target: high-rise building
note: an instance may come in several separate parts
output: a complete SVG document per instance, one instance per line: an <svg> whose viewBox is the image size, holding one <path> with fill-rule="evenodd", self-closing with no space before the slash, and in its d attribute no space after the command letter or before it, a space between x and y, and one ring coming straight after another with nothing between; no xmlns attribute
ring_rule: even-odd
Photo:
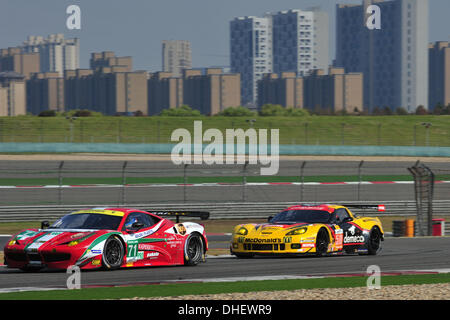
<svg viewBox="0 0 450 320"><path fill-rule="evenodd" d="M199 110L202 114L209 115L214 115L229 107L236 107L241 105L240 86L240 75L236 73L222 73L222 68L211 68L206 70L206 74L200 74L196 72L191 72L186 71L184 75L183 86L184 90L183 99L183 104L190 106L193 109Z"/></svg>
<svg viewBox="0 0 450 320"><path fill-rule="evenodd" d="M29 36L20 48L25 53L40 53L40 72L58 72L60 76L63 76L65 70L74 70L79 68L80 62L80 44L78 38L70 39L65 39L63 34L53 34L44 39L42 36Z"/></svg>
<svg viewBox="0 0 450 320"><path fill-rule="evenodd" d="M4 49L0 49L0 72L8 72L6 71L15 72L24 75L27 80L32 73L39 72L40 68L40 57L39 53L23 53L20 47L14 47L12 48Z"/></svg>
<svg viewBox="0 0 450 320"><path fill-rule="evenodd" d="M401 107L413 113L420 104L428 109L428 0L393 0L389 1L377 0L363 0L361 5L346 5L338 4L336 12L336 26L337 44L335 66L345 68L346 72L362 72L364 76L364 106L370 112L377 108L389 107L393 109ZM366 12L370 5L377 5L381 11L381 29L369 29L366 23L372 14Z"/></svg>
<svg viewBox="0 0 450 320"><path fill-rule="evenodd" d="M342 112L351 113L363 111L363 73L345 73L344 68L329 68L327 75L323 70L314 70L311 75L304 78L304 107L317 113L331 113Z"/></svg>
<svg viewBox="0 0 450 320"><path fill-rule="evenodd" d="M148 105L149 115L158 115L163 109L177 108L183 106L183 78L177 77L173 77L171 73L165 72L155 72L157 73L150 74L148 82Z"/></svg>
<svg viewBox="0 0 450 320"><path fill-rule="evenodd" d="M297 76L303 76L308 75L313 69L322 69L327 70L329 63L329 22L327 12L317 11L287 10L289 11L281 11L272 15L273 35L273 72L279 74L282 72L295 72Z"/></svg>
<svg viewBox="0 0 450 320"><path fill-rule="evenodd" d="M147 82L148 74L146 71L130 71L132 64L131 58L125 57L126 59L117 58L109 53L92 54L91 64L96 70L88 70L78 69L65 72L65 102L67 110L76 109L87 109L109 115L114 115L118 113L135 113L139 111L143 114L147 116L148 100Z"/></svg>
<svg viewBox="0 0 450 320"><path fill-rule="evenodd" d="M51 72L47 73L36 73L32 74L30 79L26 81L27 99L27 111L32 114L37 115L43 111L52 110L60 112L65 110L65 100L64 96L65 92L64 85L64 78L60 76L58 72Z"/></svg>
<svg viewBox="0 0 450 320"><path fill-rule="evenodd" d="M26 115L26 90L25 79L24 75L11 71L4 72L0 72L0 116L9 116Z"/></svg>
<svg viewBox="0 0 450 320"><path fill-rule="evenodd" d="M319 11L288 10L275 13L268 13L263 17L239 17L230 22L230 47L231 71L241 73L242 99L243 104L255 104L258 96L257 82L262 79L264 74L271 73L293 72L298 76L308 75L313 69L327 69L329 64L329 25L327 13Z"/></svg>
<svg viewBox="0 0 450 320"><path fill-rule="evenodd" d="M132 71L133 66L132 65L132 57L128 56L124 57L117 57L114 52L108 51L98 53L92 53L90 61L90 69L95 70L102 67L107 67L120 66L125 67L128 72Z"/></svg>
<svg viewBox="0 0 450 320"><path fill-rule="evenodd" d="M429 107L432 111L437 105L446 106L450 104L450 42L437 42L433 44L430 44L429 49Z"/></svg>
<svg viewBox="0 0 450 320"><path fill-rule="evenodd" d="M241 77L241 99L243 105L255 105L257 98L257 82L262 79L264 73L272 73L272 18L269 14L264 17L259 17L249 16L236 18L230 22L230 64L232 73L240 73Z"/></svg>
<svg viewBox="0 0 450 320"><path fill-rule="evenodd" d="M286 108L303 108L304 104L303 89L303 78L297 77L295 72L282 72L280 76L274 73L264 75L263 79L258 81L258 107L261 107L266 104L271 104L280 105Z"/></svg>
<svg viewBox="0 0 450 320"><path fill-rule="evenodd" d="M191 46L189 41L183 40L164 40L162 43L162 62L163 72L167 72L172 73L173 76L178 77L182 75L183 70L192 68L192 59Z"/></svg>

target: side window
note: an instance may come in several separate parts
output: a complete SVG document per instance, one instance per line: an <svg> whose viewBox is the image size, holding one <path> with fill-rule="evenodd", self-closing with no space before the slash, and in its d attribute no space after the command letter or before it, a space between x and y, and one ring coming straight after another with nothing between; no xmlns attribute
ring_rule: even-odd
<svg viewBox="0 0 450 320"><path fill-rule="evenodd" d="M128 230L132 229L132 225L137 222L142 224L143 225L142 229L150 227L154 224L153 218L144 213L138 212L133 212L135 213L130 213L127 218L123 227L123 230L129 229Z"/></svg>
<svg viewBox="0 0 450 320"><path fill-rule="evenodd" d="M343 222L345 218L350 217L346 209L345 208L341 208L336 210L336 220L338 224Z"/></svg>

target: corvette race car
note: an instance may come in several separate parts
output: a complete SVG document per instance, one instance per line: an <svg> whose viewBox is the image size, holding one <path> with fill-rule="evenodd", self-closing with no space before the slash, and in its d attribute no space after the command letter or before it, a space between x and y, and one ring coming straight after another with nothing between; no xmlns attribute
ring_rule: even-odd
<svg viewBox="0 0 450 320"><path fill-rule="evenodd" d="M52 269L66 269L72 266L77 266L83 269L93 269L97 268L114 269L125 267L157 266L168 265L195 265L205 260L205 255L208 248L208 244L204 228L201 224L190 222L179 223L179 216L195 216L206 220L209 216L209 212L190 212L184 211L148 212L134 209L114 208L96 208L69 213L50 226L48 222L44 221L40 229L30 229L22 231L11 238L4 248L5 265L12 268L19 268L23 270L38 270L44 267ZM176 223L164 217L176 216Z"/></svg>
<svg viewBox="0 0 450 320"><path fill-rule="evenodd" d="M347 208L352 207L363 209L376 209L380 211L385 211L385 206L355 206L329 205L324 204L320 205L298 205L287 208L273 217L269 217L268 223L256 224L242 224L235 227L232 236L230 252L239 258L247 258L255 255L276 254L312 254L320 256L328 254L354 253L374 255L380 250L380 241L384 241L384 232L380 220L374 217L357 217Z"/></svg>

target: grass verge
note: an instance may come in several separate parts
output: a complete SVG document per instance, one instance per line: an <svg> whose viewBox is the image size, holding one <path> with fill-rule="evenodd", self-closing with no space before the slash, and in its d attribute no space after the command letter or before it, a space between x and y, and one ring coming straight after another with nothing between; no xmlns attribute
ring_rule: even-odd
<svg viewBox="0 0 450 320"><path fill-rule="evenodd" d="M6 293L0 294L0 300L66 300L117 299L139 297L160 297L207 294L232 293L238 292L241 293L263 291L296 290L301 289L365 287L367 282L367 277L356 277L317 278L311 279L281 280L247 281L212 283L163 284L159 285L149 285L122 287L94 288L89 288L77 290L64 290L10 293ZM382 276L381 281L381 286L397 285L420 284L450 283L450 274L427 274L425 275L412 275Z"/></svg>

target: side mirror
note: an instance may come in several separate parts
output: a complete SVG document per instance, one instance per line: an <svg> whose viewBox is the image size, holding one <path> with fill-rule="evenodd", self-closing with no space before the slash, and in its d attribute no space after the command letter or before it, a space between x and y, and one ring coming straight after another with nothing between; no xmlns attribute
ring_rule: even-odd
<svg viewBox="0 0 450 320"><path fill-rule="evenodd" d="M42 221L41 224L41 229L46 229L50 227L50 225L49 221Z"/></svg>
<svg viewBox="0 0 450 320"><path fill-rule="evenodd" d="M345 217L347 218L344 218L342 222L345 222L343 223L353 221L353 218L349 217Z"/></svg>
<svg viewBox="0 0 450 320"><path fill-rule="evenodd" d="M267 220L269 223L273 218L273 216L269 216Z"/></svg>

